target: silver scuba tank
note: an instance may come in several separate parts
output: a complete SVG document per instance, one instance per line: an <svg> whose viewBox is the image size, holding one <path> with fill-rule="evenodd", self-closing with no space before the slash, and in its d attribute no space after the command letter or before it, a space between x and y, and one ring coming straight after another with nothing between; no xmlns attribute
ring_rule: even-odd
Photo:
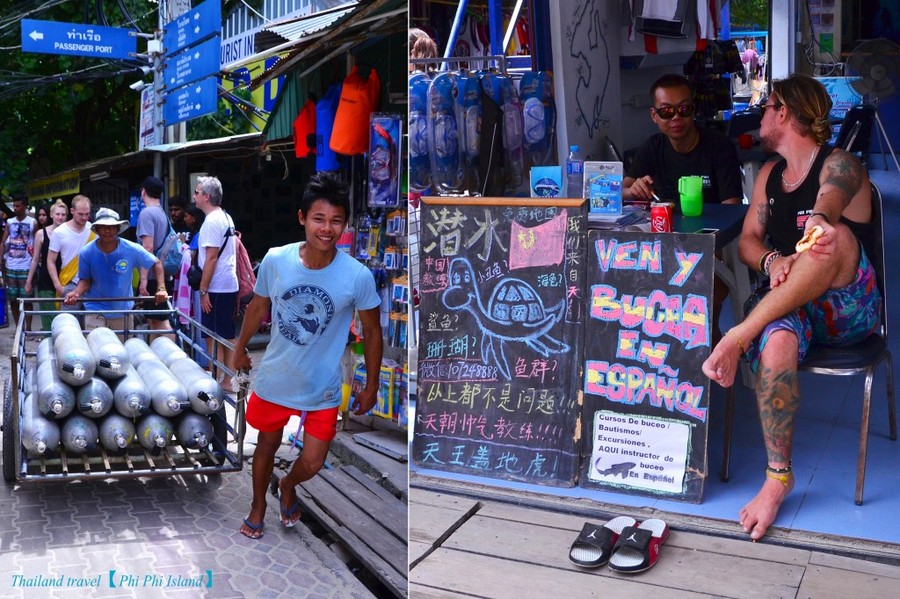
<svg viewBox="0 0 900 599"><path fill-rule="evenodd" d="M107 380L113 380L124 377L130 363L127 351L118 336L110 329L106 327L100 327L89 332L87 336L87 341L96 362L96 374Z"/></svg>
<svg viewBox="0 0 900 599"><path fill-rule="evenodd" d="M189 408L190 404L185 387L176 379L165 365L157 359L151 360L147 359L140 363L137 367L137 371L150 391L152 407L157 414L167 417L174 416Z"/></svg>
<svg viewBox="0 0 900 599"><path fill-rule="evenodd" d="M187 447L193 449L199 449L207 447L211 443L213 436L213 426L208 417L192 412L187 412L178 418L176 426L176 439Z"/></svg>
<svg viewBox="0 0 900 599"><path fill-rule="evenodd" d="M60 441L60 430L57 423L44 418L37 409L33 393L28 393L21 407L23 418L23 423L21 437L22 443L29 455L34 456L41 455L58 448Z"/></svg>
<svg viewBox="0 0 900 599"><path fill-rule="evenodd" d="M116 411L121 415L133 419L151 413L151 399L150 392L143 380L133 366L129 366L125 376L111 383L114 404Z"/></svg>
<svg viewBox="0 0 900 599"><path fill-rule="evenodd" d="M34 377L35 400L38 410L50 420L59 420L71 413L75 406L76 395L73 389L59 376L56 364L56 357L52 347L52 342L50 338L46 338L38 345L37 356L37 365Z"/></svg>
<svg viewBox="0 0 900 599"><path fill-rule="evenodd" d="M149 344L151 349L167 367L175 360L189 357L171 338L160 336Z"/></svg>
<svg viewBox="0 0 900 599"><path fill-rule="evenodd" d="M57 370L61 378L70 385L77 386L85 384L94 375L96 368L96 362L87 341L79 328L71 325L71 320L58 320L62 314L54 318L52 329L53 343L57 359ZM74 316L69 315L73 321Z"/></svg>
<svg viewBox="0 0 900 599"><path fill-rule="evenodd" d="M172 424L168 419L157 414L150 414L138 422L136 429L137 439L141 446L148 450L157 450L167 445L172 438L174 433Z"/></svg>
<svg viewBox="0 0 900 599"><path fill-rule="evenodd" d="M112 409L113 403L113 393L107 383L100 377L94 375L88 382L77 389L76 394L76 406L82 414L91 418L99 419L106 415Z"/></svg>
<svg viewBox="0 0 900 599"><path fill-rule="evenodd" d="M221 385L212 378L210 374L192 360L186 356L175 360L168 365L171 372L185 387L192 409L199 414L213 414L222 406L224 395Z"/></svg>
<svg viewBox="0 0 900 599"><path fill-rule="evenodd" d="M147 360L159 360L158 356L154 353L143 339L135 337L127 340L124 344L128 354L131 365L136 368L143 362Z"/></svg>
<svg viewBox="0 0 900 599"><path fill-rule="evenodd" d="M100 442L108 451L119 452L130 446L135 437L136 430L135 426L130 419L116 413L110 413L101 421L99 429L99 438Z"/></svg>
<svg viewBox="0 0 900 599"><path fill-rule="evenodd" d="M61 441L66 450L78 454L85 453L96 448L98 439L98 428L95 422L91 419L79 414L72 414L64 421L61 431Z"/></svg>

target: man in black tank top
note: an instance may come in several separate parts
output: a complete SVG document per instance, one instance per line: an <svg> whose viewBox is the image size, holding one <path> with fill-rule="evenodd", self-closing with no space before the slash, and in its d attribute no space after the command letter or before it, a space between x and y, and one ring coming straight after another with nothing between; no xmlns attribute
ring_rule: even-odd
<svg viewBox="0 0 900 599"><path fill-rule="evenodd" d="M768 460L764 482L759 492L740 512L740 524L753 540L758 540L776 520L779 508L794 484L791 462L794 417L801 401L797 369L811 344L842 345L861 341L879 325L879 294L873 269L857 236L865 233L872 220L871 189L866 171L854 155L824 145L832 133L828 118L832 100L818 80L801 74L774 83L772 94L766 101L759 135L765 150L779 153L783 159L765 164L757 178L739 244L741 258L749 267L769 277L770 290L742 321L724 335L702 367L704 374L725 388L732 385L740 358L744 353L756 374L756 392ZM809 250L798 254L794 247L808 228L819 225L825 232Z"/></svg>

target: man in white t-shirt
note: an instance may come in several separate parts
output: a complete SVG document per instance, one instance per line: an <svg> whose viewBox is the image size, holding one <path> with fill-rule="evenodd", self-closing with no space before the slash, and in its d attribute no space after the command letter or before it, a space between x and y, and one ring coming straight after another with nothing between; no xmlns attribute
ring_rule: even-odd
<svg viewBox="0 0 900 599"><path fill-rule="evenodd" d="M79 253L84 246L95 238L96 234L92 232L89 220L91 213L91 200L85 195L76 195L72 201L71 209L72 218L68 221L57 227L50 239L47 261L47 270L56 290L57 296L64 298L70 292L74 290L78 282L78 263ZM78 302L70 305L62 304L62 310L82 310L82 304ZM57 257L61 257L61 268L57 269Z"/></svg>
<svg viewBox="0 0 900 599"><path fill-rule="evenodd" d="M235 335L234 316L237 293L239 287L236 268L236 259L233 221L221 207L222 199L222 186L217 177L198 177L194 195L195 205L205 213L205 219L198 235L198 265L202 270L199 292L201 299L201 324L223 338L233 342ZM217 359L224 364L231 363L231 351L219 344ZM213 340L207 337L207 347L211 355L213 348ZM226 388L230 388L230 377L226 376L222 382Z"/></svg>
<svg viewBox="0 0 900 599"><path fill-rule="evenodd" d="M14 216L8 219L0 241L1 252L0 259L14 324L19 320L19 305L18 298L27 296L24 289L32 259L36 221L33 217L27 215L27 200L23 197L16 197L13 201L13 208ZM26 316L26 331L31 329L31 316Z"/></svg>
<svg viewBox="0 0 900 599"><path fill-rule="evenodd" d="M301 199L298 218L306 233L306 241L271 249L261 263L253 299L247 309L235 348L233 370L249 369L252 363L245 347L271 309L272 322L271 339L254 378L254 390L247 402L246 422L259 431L252 471L253 496L251 509L239 532L254 540L263 537L267 489L272 473L275 453L281 443L284 428L291 416L300 415L304 432L302 453L279 483L281 522L284 527L293 527L301 515L295 487L320 471L336 432L337 414L342 398L342 361L354 312L358 312L363 331L363 346L367 375L365 387L357 393L352 406L356 414L365 414L376 402L383 347L380 320L380 300L371 271L335 246L348 221L350 209L348 186L331 173L322 172L312 178Z"/></svg>

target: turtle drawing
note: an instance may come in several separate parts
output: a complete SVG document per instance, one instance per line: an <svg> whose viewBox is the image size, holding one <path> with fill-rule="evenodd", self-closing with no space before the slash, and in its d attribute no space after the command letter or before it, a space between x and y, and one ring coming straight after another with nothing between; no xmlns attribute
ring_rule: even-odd
<svg viewBox="0 0 900 599"><path fill-rule="evenodd" d="M464 258L454 258L449 267L449 285L442 294L442 301L445 307L454 311L469 311L475 319L482 333L481 346L482 359L487 363L493 363L506 378L511 378L510 369L505 347L508 342L523 343L544 357L548 357L553 353L562 353L569 351L569 346L547 334L561 320L565 307L564 300L547 309L543 304L543 300L531 285L520 279L508 277L501 279L494 289L486 305L482 300L480 291L475 283L475 273L469 261Z"/></svg>

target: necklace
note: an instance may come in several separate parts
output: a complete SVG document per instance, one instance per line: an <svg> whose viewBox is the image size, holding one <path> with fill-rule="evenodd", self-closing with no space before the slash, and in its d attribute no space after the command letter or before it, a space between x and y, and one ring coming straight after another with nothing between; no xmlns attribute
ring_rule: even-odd
<svg viewBox="0 0 900 599"><path fill-rule="evenodd" d="M800 184L805 178L808 174L816 156L819 150L819 146L816 147L811 155L809 160L803 173L794 183L788 183L785 178L785 174L786 168L782 172L781 177L783 185L788 188L793 188Z"/></svg>

